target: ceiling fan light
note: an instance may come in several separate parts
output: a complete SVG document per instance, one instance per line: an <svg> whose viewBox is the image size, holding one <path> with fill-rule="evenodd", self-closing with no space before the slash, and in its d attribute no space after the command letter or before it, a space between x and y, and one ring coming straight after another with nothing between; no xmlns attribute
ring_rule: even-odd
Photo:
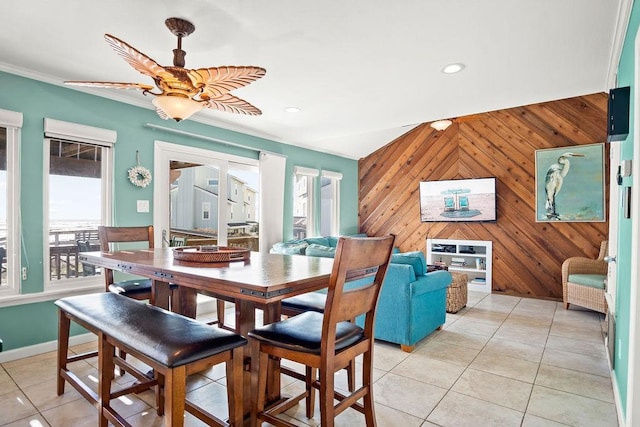
<svg viewBox="0 0 640 427"><path fill-rule="evenodd" d="M160 109L169 117L177 121L180 121L188 118L195 113L203 109L205 106L205 102L199 102L187 97L171 95L158 95L152 100L153 105Z"/></svg>
<svg viewBox="0 0 640 427"><path fill-rule="evenodd" d="M447 119L442 120L434 121L430 126L435 129L439 131L443 131L447 129L452 123L452 121Z"/></svg>

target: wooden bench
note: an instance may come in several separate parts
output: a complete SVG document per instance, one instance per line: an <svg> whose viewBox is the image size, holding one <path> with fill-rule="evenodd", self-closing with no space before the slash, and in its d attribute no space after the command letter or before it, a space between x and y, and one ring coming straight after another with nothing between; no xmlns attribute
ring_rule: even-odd
<svg viewBox="0 0 640 427"><path fill-rule="evenodd" d="M130 426L110 405L111 400L126 394L139 392L156 386L157 415L165 415L165 426L183 426L185 409L209 425L241 426L243 421L243 366L242 347L248 342L242 336L114 293L107 292L59 299L55 304L59 307L58 396L64 392L64 381L68 382L99 409L99 426L107 426L108 422L121 426ZM226 362L227 385L230 424L185 401L187 375L205 370L221 362ZM67 364L79 359L68 355L68 332L71 319L98 336L99 384L97 394L68 369ZM116 363L138 379L134 385L112 392L111 387ZM116 347L124 350L153 369L155 376L151 379L127 362L114 356Z"/></svg>

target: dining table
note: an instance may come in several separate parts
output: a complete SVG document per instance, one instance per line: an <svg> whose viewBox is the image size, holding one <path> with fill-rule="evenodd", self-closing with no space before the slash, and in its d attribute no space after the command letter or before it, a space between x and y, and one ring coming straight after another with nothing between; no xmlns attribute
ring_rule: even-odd
<svg viewBox="0 0 640 427"><path fill-rule="evenodd" d="M79 254L80 261L102 267L152 279L152 303L168 309L169 283L177 285L178 305L171 307L172 311L195 318L196 314L196 298L199 292L235 302L235 331L243 336L256 327L256 308L263 311L262 322L266 324L280 320L280 303L283 299L300 294L319 290L327 287L333 265L333 259L318 257L251 252L243 259L226 262L195 262L176 258L174 248L155 248L132 250L83 252ZM280 370L278 361L270 361L266 401L274 402L280 400ZM249 410L251 385L250 372L245 372L245 410ZM250 371L257 369L257 358L251 356L251 346L246 346L245 356L251 363Z"/></svg>

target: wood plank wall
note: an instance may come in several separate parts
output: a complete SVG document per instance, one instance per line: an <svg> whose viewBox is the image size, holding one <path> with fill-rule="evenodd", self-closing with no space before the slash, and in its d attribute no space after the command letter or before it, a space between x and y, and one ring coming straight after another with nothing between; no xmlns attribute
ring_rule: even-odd
<svg viewBox="0 0 640 427"><path fill-rule="evenodd" d="M491 240L493 244L493 292L514 295L558 300L562 298L561 262L569 256L597 257L600 242L608 235L608 222L535 222L535 150L549 148L606 142L607 114L607 94L599 93L579 97L490 112L459 118L446 131L438 132L425 123L359 161L359 213L360 231L373 235L395 234L397 246L403 251L426 250L426 237L480 240ZM424 223L420 222L419 181L488 177L497 177L497 199L498 218L496 223ZM605 164L606 200L608 200L608 160L609 144L605 144Z"/></svg>

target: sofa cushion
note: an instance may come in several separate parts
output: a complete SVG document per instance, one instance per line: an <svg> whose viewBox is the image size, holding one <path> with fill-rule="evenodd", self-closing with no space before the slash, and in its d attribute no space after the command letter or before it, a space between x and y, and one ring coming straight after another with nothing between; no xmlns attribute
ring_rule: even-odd
<svg viewBox="0 0 640 427"><path fill-rule="evenodd" d="M420 251L413 251L404 253L392 254L389 262L397 264L408 264L412 266L414 270L416 276L421 276L427 273L427 269L426 260L424 254Z"/></svg>
<svg viewBox="0 0 640 427"><path fill-rule="evenodd" d="M329 245L327 246L333 247L337 247L337 243L339 239L340 236L329 236L327 237ZM359 233L355 234L349 235L346 237L367 237L369 236L365 233Z"/></svg>
<svg viewBox="0 0 640 427"><path fill-rule="evenodd" d="M280 242L273 245L270 251L272 253L282 254L297 255L304 255L305 251L309 244L303 240L292 240L285 242Z"/></svg>
<svg viewBox="0 0 640 427"><path fill-rule="evenodd" d="M310 244L306 249L305 254L308 256L325 257L330 258L334 258L336 249L335 247L331 247L318 244Z"/></svg>
<svg viewBox="0 0 640 427"><path fill-rule="evenodd" d="M595 288L604 289L604 282L606 278L606 275L592 274L572 274L568 276L568 282Z"/></svg>
<svg viewBox="0 0 640 427"><path fill-rule="evenodd" d="M330 246L329 239L328 237L308 237L304 239L302 239L310 245L314 244L319 245L326 246Z"/></svg>
<svg viewBox="0 0 640 427"><path fill-rule="evenodd" d="M335 236L327 236L328 244L327 246L335 248L336 246L337 248L337 244L339 237Z"/></svg>

